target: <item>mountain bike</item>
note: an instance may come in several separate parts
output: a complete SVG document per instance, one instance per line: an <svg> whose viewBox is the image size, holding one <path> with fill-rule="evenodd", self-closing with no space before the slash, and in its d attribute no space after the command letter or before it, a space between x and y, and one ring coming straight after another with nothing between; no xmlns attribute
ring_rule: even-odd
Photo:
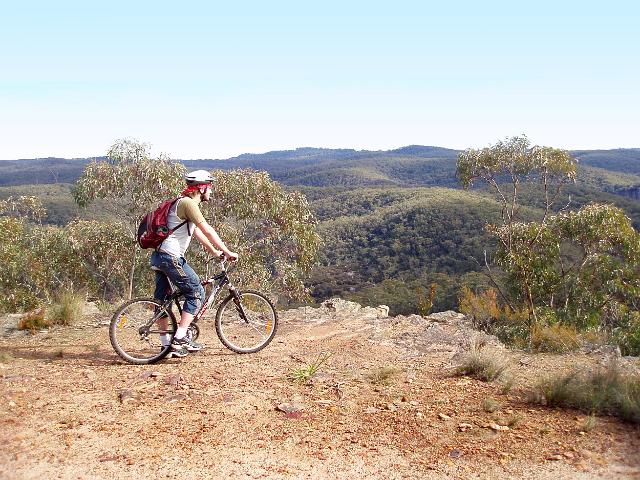
<svg viewBox="0 0 640 480"><path fill-rule="evenodd" d="M189 327L187 334L191 340L196 340L201 332L198 324L213 305L219 292L225 287L229 292L219 305L215 317L215 325L217 336L225 347L239 354L255 353L266 347L274 338L278 324L278 317L274 305L263 293L253 290L238 290L230 281L229 274L233 268L226 269L226 261L223 256L219 259L221 271L217 275L201 280L201 284L205 287L206 299ZM152 364L164 358L171 351L170 342L177 329L177 321L172 308L174 304L180 314L182 310L180 303L182 294L170 280L171 293L164 302L151 298L136 298L126 302L117 309L110 322L109 335L112 346L121 358L132 364ZM162 341L163 335L165 340L165 346Z"/></svg>

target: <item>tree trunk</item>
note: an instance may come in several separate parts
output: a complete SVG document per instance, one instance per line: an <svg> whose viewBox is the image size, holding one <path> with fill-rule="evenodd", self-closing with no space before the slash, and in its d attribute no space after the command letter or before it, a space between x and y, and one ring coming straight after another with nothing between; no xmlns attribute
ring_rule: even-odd
<svg viewBox="0 0 640 480"><path fill-rule="evenodd" d="M138 248L136 244L134 247L131 268L129 274L128 290L127 295L127 299L131 299L133 294L133 286L134 276L137 260L137 252Z"/></svg>

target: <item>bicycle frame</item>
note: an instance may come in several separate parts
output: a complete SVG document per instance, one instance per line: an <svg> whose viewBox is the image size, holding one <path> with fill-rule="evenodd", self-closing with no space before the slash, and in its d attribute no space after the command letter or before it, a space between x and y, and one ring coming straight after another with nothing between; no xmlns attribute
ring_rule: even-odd
<svg viewBox="0 0 640 480"><path fill-rule="evenodd" d="M222 271L214 276L200 281L203 287L214 284L212 289L206 298L203 304L195 315L192 323L197 323L214 303L218 294L225 285L234 297L234 302L240 315L243 320L248 321L235 287L230 281L226 267L226 260L222 259L220 263ZM183 313L179 300L182 294L168 277L167 278L172 291L170 295L163 304L159 313L163 311L167 311L171 308L172 304L176 304L179 314ZM154 315L149 324L149 326L160 318Z"/></svg>

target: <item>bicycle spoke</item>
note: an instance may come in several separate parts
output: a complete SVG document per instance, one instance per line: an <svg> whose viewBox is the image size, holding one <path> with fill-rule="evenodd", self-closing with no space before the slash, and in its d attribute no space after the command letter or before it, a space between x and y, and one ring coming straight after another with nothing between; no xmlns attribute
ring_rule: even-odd
<svg viewBox="0 0 640 480"><path fill-rule="evenodd" d="M164 339L166 344L175 331L176 323L171 313L166 310L156 301L152 299L135 299L124 304L114 315L110 324L110 339L115 350L122 358L131 363L144 364L152 363L162 358L168 349L163 347L163 335L168 337Z"/></svg>
<svg viewBox="0 0 640 480"><path fill-rule="evenodd" d="M240 294L241 305L236 304L232 297L228 297L219 307L216 317L216 328L218 335L225 346L238 353L250 353L258 351L268 344L273 337L277 323L277 314L268 299L258 292L246 291Z"/></svg>

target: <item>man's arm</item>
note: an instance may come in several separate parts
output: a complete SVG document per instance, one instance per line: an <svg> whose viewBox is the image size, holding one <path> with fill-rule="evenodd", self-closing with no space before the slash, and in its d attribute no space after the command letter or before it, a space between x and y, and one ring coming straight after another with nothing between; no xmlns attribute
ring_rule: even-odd
<svg viewBox="0 0 640 480"><path fill-rule="evenodd" d="M207 250L217 258L222 252L228 260L236 261L238 257L237 253L230 251L221 239L213 227L204 220L195 226L197 227L194 231L194 235L203 246Z"/></svg>

